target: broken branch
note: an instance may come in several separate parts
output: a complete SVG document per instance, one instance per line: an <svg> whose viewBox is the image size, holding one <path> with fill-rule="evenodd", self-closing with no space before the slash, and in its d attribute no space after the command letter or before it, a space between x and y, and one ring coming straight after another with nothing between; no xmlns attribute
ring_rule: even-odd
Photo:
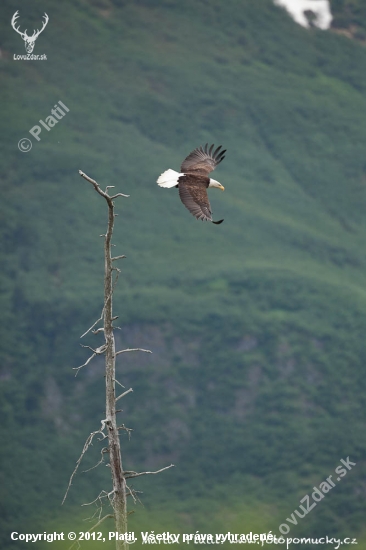
<svg viewBox="0 0 366 550"><path fill-rule="evenodd" d="M153 351L140 348L134 348L130 349L127 349L121 350L115 353L115 356L119 356L117 355L127 352L132 352L139 351L149 353L153 353L151 352Z"/></svg>
<svg viewBox="0 0 366 550"><path fill-rule="evenodd" d="M157 471L151 472L141 472L139 473L131 471L125 471L124 474L129 474L124 476L127 479L137 477L139 477L143 475L154 475L160 473L165 470L170 469L168 468L174 467L174 464L172 464L168 466L161 469Z"/></svg>
<svg viewBox="0 0 366 550"><path fill-rule="evenodd" d="M81 454L79 458L76 463L76 465L72 474L71 475L67 489L64 497L62 501L62 506L65 501L67 497L70 488L72 484L73 479L78 469L83 457L92 443L94 436L98 434L98 433L102 435L104 440L108 436L102 431L105 427L105 423L106 422L102 421L102 428L99 430L91 433L88 437L85 443Z"/></svg>
<svg viewBox="0 0 366 550"><path fill-rule="evenodd" d="M120 399L126 395L131 392L133 392L133 390L131 387L130 389L126 391L116 398L115 402L116 402Z"/></svg>

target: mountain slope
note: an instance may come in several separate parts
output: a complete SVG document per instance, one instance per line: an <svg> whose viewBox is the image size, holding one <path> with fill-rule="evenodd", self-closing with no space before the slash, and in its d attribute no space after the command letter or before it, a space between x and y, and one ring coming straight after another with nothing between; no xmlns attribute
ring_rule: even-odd
<svg viewBox="0 0 366 550"><path fill-rule="evenodd" d="M273 531L298 505L300 499L332 472L342 458L351 457L358 465L326 500L293 531L313 535L361 532L364 511L365 343L366 278L365 235L365 125L366 49L342 36L302 29L270 1L220 2L80 1L61 4L49 0L22 7L22 16L30 28L46 10L51 21L36 43L35 53L47 52L47 62L15 62L11 55L23 52L24 44L8 23L17 7L13 1L3 2L1 22L2 175L1 228L3 343L1 379L4 450L3 548L8 544L8 530L25 518L34 523L46 508L57 511L67 480L87 434L98 426L103 414L103 379L101 362L73 379L72 367L85 362L85 350L78 350L79 336L98 316L102 306L102 241L98 240L106 225L104 204L78 174L77 169L131 197L119 202L115 236L116 252L126 254L114 306L120 318L119 345L151 348L153 357L127 357L121 364L121 382L135 391L124 407L123 422L135 429L131 442L126 443L126 467L158 468L173 460L177 468L146 484L148 510L156 498L181 514L197 506L196 528L200 530L209 506L197 497L217 498L224 484L243 495L238 500L227 495L222 504L234 514L254 498L272 509L272 519L258 524ZM215 215L226 219L220 227L196 222L180 203L176 190L159 189L154 181L166 168L178 169L183 158L200 143L222 143L229 153L213 175L227 188L224 193L209 191ZM20 153L15 144L61 100L70 110L49 133L45 129L29 153ZM69 506L96 498L96 487L108 485L108 472L97 471L77 479ZM7 440L14 427L22 435L15 443ZM26 487L26 497L18 506L20 487ZM255 529L242 516L242 529Z"/></svg>

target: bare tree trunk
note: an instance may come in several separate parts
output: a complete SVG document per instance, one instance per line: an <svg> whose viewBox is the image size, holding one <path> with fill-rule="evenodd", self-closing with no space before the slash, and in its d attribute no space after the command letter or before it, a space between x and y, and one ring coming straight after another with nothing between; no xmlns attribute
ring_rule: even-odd
<svg viewBox="0 0 366 550"><path fill-rule="evenodd" d="M104 332L105 344L95 349L89 346L84 346L93 352L86 362L75 369L77 375L80 369L87 366L96 355L105 355L106 411L106 417L101 422L101 428L91 433L88 437L71 477L62 503L64 503L71 485L82 459L97 434L101 435L100 441L108 440L108 447L104 447L101 451L101 459L96 466L104 462L104 454L109 454L109 459L113 485L112 491L108 492L103 490L94 501L88 504L100 503L100 519L104 502L108 500L113 509L114 514L108 514L98 521L88 532L91 532L104 521L109 518L115 518L115 532L121 535L121 540L116 539L116 550L127 550L129 546L126 535L128 530L127 523L127 497L131 496L135 503L138 491L128 487L126 480L144 475L157 474L173 466L172 464L154 472L123 471L119 435L119 430L123 429L130 433L129 429L124 426L117 426L116 411L116 402L131 392L132 388L125 391L117 397L115 393L116 383L123 387L116 378L115 371L116 357L122 353L139 351L150 353L152 351L139 348L132 348L116 351L115 345L113 321L118 317L113 317L113 294L120 270L112 265L115 261L125 258L125 255L112 257L112 239L115 217L113 200L120 196L129 197L121 193L110 196L107 190L114 186L107 186L105 192L101 189L98 183L79 170L80 175L86 180L91 183L98 194L105 198L108 206L108 221L107 232L104 236L104 253L105 263L104 286L104 306L100 318L81 336L83 337L91 331L95 334ZM93 330L96 325L103 320L103 327ZM117 273L114 280L113 273Z"/></svg>
<svg viewBox="0 0 366 550"><path fill-rule="evenodd" d="M119 435L116 418L115 371L115 360L116 362L114 331L113 328L113 270L114 272L111 249L111 242L114 225L114 206L113 201L109 198L105 197L107 201L109 210L108 225L104 246L105 260L104 291L104 302L105 306L104 315L104 332L106 348L105 353L106 377L105 375L106 391L106 423L108 432L109 450L111 471L113 483L113 497L112 501L115 515L116 533L127 533L127 505L126 482L123 471ZM116 550L127 550L128 546L128 542L116 540Z"/></svg>

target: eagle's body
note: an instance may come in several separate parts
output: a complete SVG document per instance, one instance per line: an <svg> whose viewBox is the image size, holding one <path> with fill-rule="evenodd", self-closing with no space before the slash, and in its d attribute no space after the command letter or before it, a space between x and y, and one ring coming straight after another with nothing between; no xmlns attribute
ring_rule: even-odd
<svg viewBox="0 0 366 550"><path fill-rule="evenodd" d="M192 214L198 219L205 221L210 221L216 224L220 224L223 220L215 222L212 219L212 212L207 193L207 187L215 187L224 190L224 187L218 182L208 177L208 175L224 158L225 150L220 152L221 145L212 153L214 145L212 145L208 151L208 143L204 148L200 147L191 152L181 165L181 174L175 171L170 169L161 174L157 181L158 185L165 188L178 187L181 201Z"/></svg>

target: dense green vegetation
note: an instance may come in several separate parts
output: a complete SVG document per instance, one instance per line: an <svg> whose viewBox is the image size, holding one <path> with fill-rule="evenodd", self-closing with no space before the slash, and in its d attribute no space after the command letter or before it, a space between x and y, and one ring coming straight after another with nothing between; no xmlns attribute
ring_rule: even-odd
<svg viewBox="0 0 366 550"><path fill-rule="evenodd" d="M78 174L78 169L130 196L120 200L115 235L116 253L125 255L114 308L119 317L118 345L152 349L153 355L124 355L120 362L120 382L135 390L123 403L122 421L134 430L131 440L123 439L126 469L156 469L173 462L177 468L135 484L142 491L145 508L135 507L132 529L180 532L260 532L277 529L299 505L299 500L332 473L343 457L358 463L299 525L290 530L293 536L358 536L360 549L366 546L364 528L365 502L366 220L366 51L362 45L336 33L302 29L269 0L156 1L90 0L35 2L22 6L21 16L32 29L46 10L51 22L36 42L35 53L47 53L47 62L13 61L13 53L24 54L24 44L8 23L19 5L7 0L1 4L1 186L2 342L0 374L1 440L1 549L24 547L9 541L9 531L35 532L67 525L70 530L85 530L79 506L109 487L109 471L103 467L77 477L64 508L59 504L86 437L103 419L103 363L97 361L74 378L72 368L86 361L86 351L79 347L79 337L101 312L103 289L103 262L101 238L106 222L105 204ZM175 190L158 189L154 181L166 168L178 169L184 156L200 143L222 143L229 153L214 175L227 190L209 192L215 216L226 220L220 227L196 222L180 203ZM61 100L71 111L48 133L45 129L29 153L18 152L17 142ZM334 2L334 10L349 7L363 28L366 18L355 2ZM97 444L85 461L85 470L100 459ZM90 336L84 342L94 346L98 338Z"/></svg>
<svg viewBox="0 0 366 550"><path fill-rule="evenodd" d="M362 41L366 41L366 4L361 0L330 0L333 17L332 27L335 29L346 30L352 35L352 37Z"/></svg>

